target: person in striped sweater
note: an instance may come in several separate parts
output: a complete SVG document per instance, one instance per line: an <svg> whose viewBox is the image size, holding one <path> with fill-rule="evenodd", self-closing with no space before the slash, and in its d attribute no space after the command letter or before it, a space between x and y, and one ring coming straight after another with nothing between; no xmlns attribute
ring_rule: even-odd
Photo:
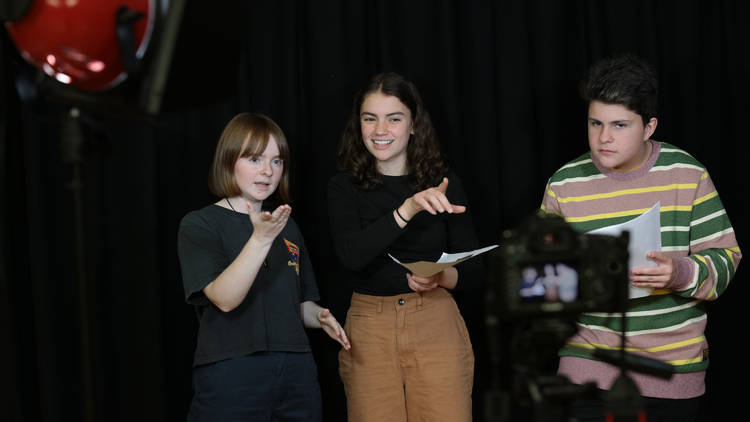
<svg viewBox="0 0 750 422"><path fill-rule="evenodd" d="M675 374L668 380L633 372L629 373L644 399L649 420L673 420L683 422L696 419L705 390L704 378L708 363L708 345L704 332L707 320L705 302L717 299L727 288L742 257L732 226L706 168L687 152L673 145L650 139L657 126L656 110L657 84L655 73L648 64L633 56L627 55L602 60L593 65L581 87L582 96L588 103L588 135L590 151L562 166L548 181L541 207L541 211L561 216L578 231L584 232L625 222L639 216L659 202L662 250L646 254L653 266L630 269L630 281L633 286L653 289L648 296L629 300L627 314L626 348L628 352L673 364ZM585 313L578 318L578 330L561 350L558 372L577 384L595 382L600 389L608 391L619 374L619 368L595 359L591 354L596 348L615 349L620 347L621 316L617 314ZM602 420L602 401L581 401L574 409L580 420Z"/></svg>

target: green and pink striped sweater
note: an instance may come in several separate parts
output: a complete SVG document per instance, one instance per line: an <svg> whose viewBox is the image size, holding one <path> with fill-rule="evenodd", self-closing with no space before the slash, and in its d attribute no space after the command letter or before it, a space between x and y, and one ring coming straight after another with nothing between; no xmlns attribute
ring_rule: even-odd
<svg viewBox="0 0 750 422"><path fill-rule="evenodd" d="M662 251L670 253L676 264L676 278L668 290L653 291L649 297L630 300L627 316L626 348L629 352L660 360L674 366L676 373L670 381L635 373L630 374L644 396L664 398L691 398L703 394L705 370L708 366L708 346L704 333L707 317L703 301L715 299L727 289L741 258L733 228L705 167L686 152L670 144L651 141L654 147L648 161L639 169L629 172L618 172L602 167L587 153L563 166L549 180L541 207L543 211L561 216L577 230L583 232L624 222L639 216L660 201ZM617 367L592 359L591 351L596 348L617 349L620 345L620 314L586 313L578 319L578 331L561 350L559 373L568 377L576 383L595 381L600 388L608 389L619 374Z"/></svg>

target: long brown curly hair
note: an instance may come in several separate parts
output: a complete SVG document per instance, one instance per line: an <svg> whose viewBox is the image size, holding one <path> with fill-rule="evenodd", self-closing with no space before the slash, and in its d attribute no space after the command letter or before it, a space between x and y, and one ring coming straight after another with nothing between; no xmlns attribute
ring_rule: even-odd
<svg viewBox="0 0 750 422"><path fill-rule="evenodd" d="M377 92L397 98L410 110L414 133L410 136L407 146L407 172L412 177L415 187L420 190L437 185L448 170L448 165L440 151L435 131L428 113L414 84L398 74L390 72L374 75L355 97L350 115L341 137L337 159L338 169L352 176L356 185L363 189L371 189L381 184L383 176L377 169L376 160L365 147L362 137L360 118L361 107L367 95Z"/></svg>

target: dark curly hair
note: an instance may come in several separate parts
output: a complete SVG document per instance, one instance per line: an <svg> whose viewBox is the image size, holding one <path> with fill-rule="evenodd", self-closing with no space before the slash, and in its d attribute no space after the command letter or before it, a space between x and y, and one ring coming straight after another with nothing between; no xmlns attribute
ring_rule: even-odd
<svg viewBox="0 0 750 422"><path fill-rule="evenodd" d="M435 131L428 113L414 84L397 73L381 73L371 78L355 97L349 119L342 134L337 159L338 169L352 176L356 185L363 189L371 189L383 183L382 175L377 169L376 160L365 147L362 137L360 118L361 107L367 95L377 92L398 98L410 111L413 124L413 133L409 139L407 147L407 172L412 177L415 188L422 190L437 185L448 170L448 165L439 148Z"/></svg>
<svg viewBox="0 0 750 422"><path fill-rule="evenodd" d="M644 124L648 124L651 118L656 117L657 107L658 85L655 72L651 66L630 53L601 60L592 65L585 80L581 83L581 96L588 103L595 100L608 104L621 104L641 116Z"/></svg>

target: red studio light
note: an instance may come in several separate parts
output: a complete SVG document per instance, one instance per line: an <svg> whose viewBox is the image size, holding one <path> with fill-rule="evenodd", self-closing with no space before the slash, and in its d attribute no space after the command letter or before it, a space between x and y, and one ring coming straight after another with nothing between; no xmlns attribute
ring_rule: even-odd
<svg viewBox="0 0 750 422"><path fill-rule="evenodd" d="M154 25L154 0L35 0L24 16L19 21L6 23L7 30L24 59L58 81L85 91L101 91L112 87L123 81L128 76L122 57L123 44L118 39L118 14L126 7L132 16L137 16L129 25L132 30L132 37L135 59L143 59Z"/></svg>

